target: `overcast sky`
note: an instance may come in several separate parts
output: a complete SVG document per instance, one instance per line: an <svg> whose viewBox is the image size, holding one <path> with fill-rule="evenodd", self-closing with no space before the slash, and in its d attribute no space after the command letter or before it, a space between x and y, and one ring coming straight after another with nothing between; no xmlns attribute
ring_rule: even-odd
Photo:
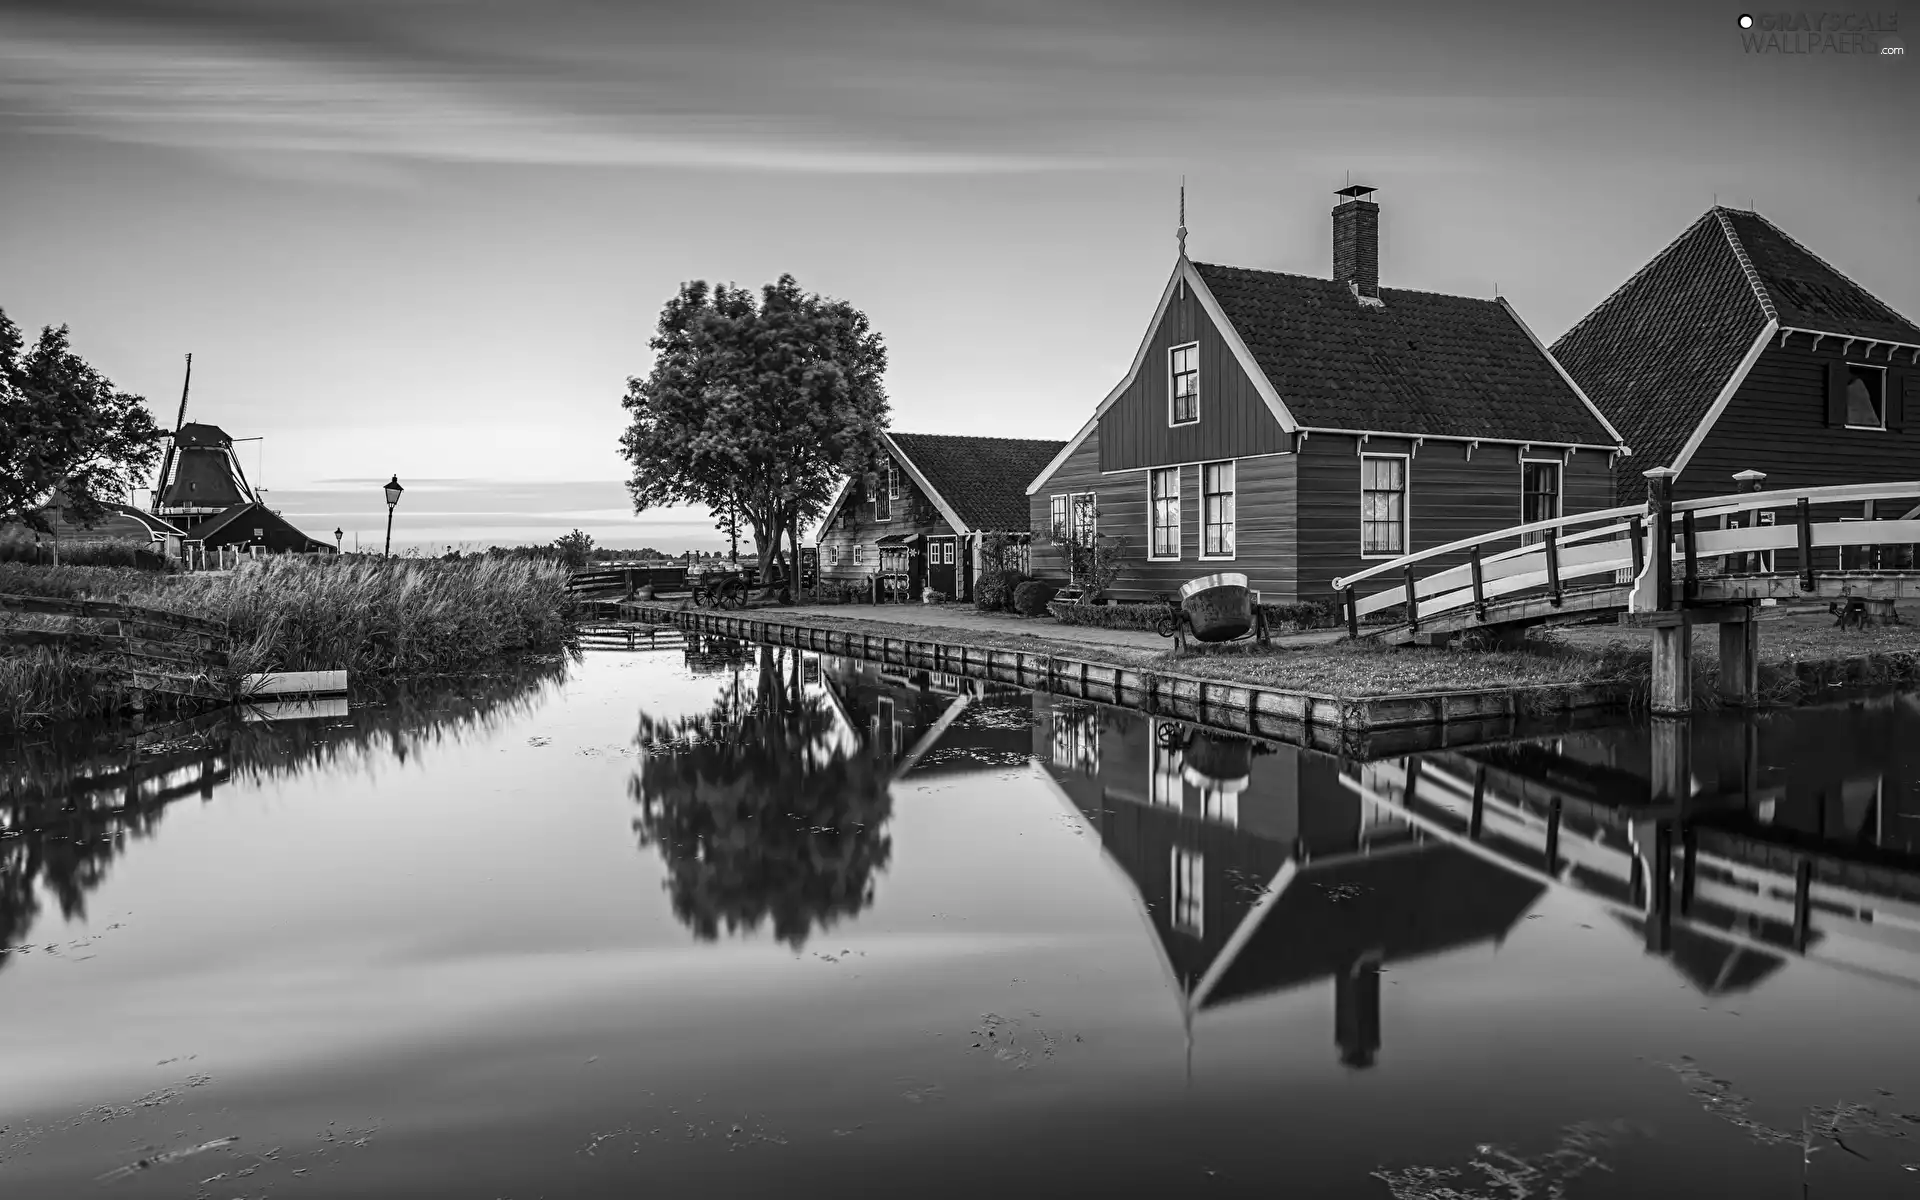
<svg viewBox="0 0 1920 1200"><path fill-rule="evenodd" d="M376 484L395 472L408 484L395 539L430 544L549 539L577 523L611 544L721 545L702 513L627 515L617 446L626 376L648 370L647 340L662 302L691 277L759 285L783 272L865 309L889 342L896 429L1067 438L1125 370L1173 261L1176 188L1185 175L1194 258L1319 275L1329 273L1331 194L1348 176L1381 189L1384 284L1486 297L1498 287L1549 342L1716 200L1754 206L1907 315L1920 317L1920 60L1746 54L1732 4L1094 3L1089 1L647 4L588 0L0 1L0 306L23 325L68 322L79 350L172 423L184 352L195 353L192 415L243 437L276 506L311 531L378 537L385 515Z"/></svg>

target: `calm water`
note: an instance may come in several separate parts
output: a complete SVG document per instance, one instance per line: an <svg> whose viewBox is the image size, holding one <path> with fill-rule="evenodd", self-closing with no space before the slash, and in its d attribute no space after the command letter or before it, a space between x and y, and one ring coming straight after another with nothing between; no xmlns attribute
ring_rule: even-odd
<svg viewBox="0 0 1920 1200"><path fill-rule="evenodd" d="M1698 722L1687 749L1685 805L1651 806L1652 737L1634 728L1370 765L1224 739L1127 712L825 657L714 642L634 653L590 649L581 663L315 718L207 722L110 755L34 749L0 776L0 1196L297 1196L1222 1195L1394 1196L1920 1195L1920 701L1886 698L1741 722ZM1795 903L1799 862L1809 862L1808 903Z"/></svg>

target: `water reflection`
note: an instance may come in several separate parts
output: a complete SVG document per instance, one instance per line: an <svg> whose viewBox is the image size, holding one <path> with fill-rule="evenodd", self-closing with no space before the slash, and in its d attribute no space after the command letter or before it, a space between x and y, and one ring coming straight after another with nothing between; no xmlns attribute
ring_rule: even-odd
<svg viewBox="0 0 1920 1200"><path fill-rule="evenodd" d="M69 732L61 740L12 746L0 767L0 950L26 942L49 895L66 921L85 918L88 895L101 885L113 863L134 843L154 836L168 807L191 796L209 802L227 785L288 777L321 769L368 769L385 760L403 764L419 747L460 742L488 731L532 707L566 676L565 661L532 662L483 678L441 681L391 691L363 703L228 710L154 728ZM0 970L14 957L0 952Z"/></svg>

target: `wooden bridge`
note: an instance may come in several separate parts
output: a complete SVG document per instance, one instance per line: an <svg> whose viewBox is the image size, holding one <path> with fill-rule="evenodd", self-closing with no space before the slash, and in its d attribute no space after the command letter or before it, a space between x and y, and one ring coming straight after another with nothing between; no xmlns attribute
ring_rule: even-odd
<svg viewBox="0 0 1920 1200"><path fill-rule="evenodd" d="M1721 692L1728 700L1751 702L1757 686L1757 634L1753 606L1765 599L1898 599L1920 597L1920 481L1761 491L1759 473L1743 473L1744 492L1679 502L1670 499L1674 473L1663 468L1647 472L1648 502L1519 525L1408 554L1336 580L1350 636L1394 644L1441 641L1463 631L1485 630L1512 644L1530 626L1622 613L1655 631L1654 711L1676 713L1690 709L1690 626L1716 623L1721 629ZM1880 501L1894 501L1906 513L1893 520L1864 518Z"/></svg>

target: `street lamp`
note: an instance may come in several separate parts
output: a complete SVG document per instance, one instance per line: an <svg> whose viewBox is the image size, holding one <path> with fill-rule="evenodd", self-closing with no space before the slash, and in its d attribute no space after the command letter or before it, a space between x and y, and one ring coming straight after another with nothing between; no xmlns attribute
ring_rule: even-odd
<svg viewBox="0 0 1920 1200"><path fill-rule="evenodd" d="M334 534L336 541L336 547L337 553L343 553L343 540L344 534L342 528L336 527Z"/></svg>
<svg viewBox="0 0 1920 1200"><path fill-rule="evenodd" d="M404 489L402 485L397 481L397 472L384 487L385 497L389 510L385 553L390 557L393 510L399 500Z"/></svg>

